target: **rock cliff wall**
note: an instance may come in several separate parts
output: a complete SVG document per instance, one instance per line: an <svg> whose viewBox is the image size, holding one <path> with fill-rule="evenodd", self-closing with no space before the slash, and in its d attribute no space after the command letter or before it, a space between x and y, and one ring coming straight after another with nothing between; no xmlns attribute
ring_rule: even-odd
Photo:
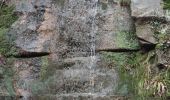
<svg viewBox="0 0 170 100"><path fill-rule="evenodd" d="M148 84L153 82L149 80L155 79L154 75L161 73L160 68L167 71L169 68L170 51L169 49L170 45L169 28L169 16L163 8L162 5L163 1L159 0L130 0L132 1L124 0L7 0L3 3L9 6L15 5L14 13L19 17L11 26L7 32L5 32L7 36L7 40L13 44L13 48L15 48L15 52L8 55L8 57L1 57L0 62L3 71L1 76L3 81L1 80L2 96L12 95L13 99L34 100L104 100L125 100L132 95L134 91L130 91L128 88L128 83L124 82L125 84L120 89L122 71L127 70L123 73L133 73L138 63L140 63L140 68L149 69L145 71L154 72L152 79L148 79ZM166 88L162 87L161 89L168 89L169 83L163 83ZM147 64L140 60L136 61L139 57L145 59ZM154 93L160 95L168 91L165 91L159 93L158 90ZM151 58L154 58L153 64L149 63ZM6 63L1 63L2 61L6 61ZM10 75L6 75L5 73L10 73ZM146 55L148 57L142 57ZM135 83L138 85L141 83Z"/></svg>

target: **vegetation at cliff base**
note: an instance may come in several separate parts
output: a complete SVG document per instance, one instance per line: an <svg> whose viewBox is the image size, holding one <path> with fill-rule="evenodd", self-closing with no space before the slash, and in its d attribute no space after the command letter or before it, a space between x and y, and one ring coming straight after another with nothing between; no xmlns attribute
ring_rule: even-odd
<svg viewBox="0 0 170 100"><path fill-rule="evenodd" d="M142 51L130 54L129 57L119 54L115 55L114 53L113 59L119 68L119 75L121 80L120 85L118 90L121 90L123 86L123 88L127 88L128 93L132 95L132 100L150 100L155 99L162 100L166 100L167 97L170 97L170 71L169 60L168 54L170 46L168 42L170 39L169 33L168 26L158 21L152 21L151 23L150 21L151 28L154 33L154 37L157 42L156 43L156 48L153 50L146 52L142 52Z"/></svg>
<svg viewBox="0 0 170 100"><path fill-rule="evenodd" d="M120 94L129 95L131 99L129 100L147 100L158 99L165 100L166 97L170 95L169 89L170 85L170 70L168 69L159 71L156 67L155 65L157 61L157 55L154 50L145 54L142 54L142 52L131 53L112 53L109 55L105 56L106 58L113 59L114 63L118 66L120 80L119 85L117 89L117 93Z"/></svg>

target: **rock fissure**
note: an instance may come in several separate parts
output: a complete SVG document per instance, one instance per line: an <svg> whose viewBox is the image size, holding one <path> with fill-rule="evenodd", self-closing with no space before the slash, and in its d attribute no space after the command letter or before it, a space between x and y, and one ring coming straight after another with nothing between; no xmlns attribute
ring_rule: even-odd
<svg viewBox="0 0 170 100"><path fill-rule="evenodd" d="M38 57L47 56L51 54L47 52L20 52L16 55L14 55L14 57L19 58L29 58Z"/></svg>
<svg viewBox="0 0 170 100"><path fill-rule="evenodd" d="M141 50L142 49L134 49L136 50L130 49L124 49L118 48L116 49L96 49L96 52L102 52L100 51L111 52L137 52Z"/></svg>

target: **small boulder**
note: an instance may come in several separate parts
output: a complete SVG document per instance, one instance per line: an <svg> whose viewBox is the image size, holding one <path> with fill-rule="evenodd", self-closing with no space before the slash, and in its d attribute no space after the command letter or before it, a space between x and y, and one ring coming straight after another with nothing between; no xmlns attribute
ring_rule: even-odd
<svg viewBox="0 0 170 100"><path fill-rule="evenodd" d="M156 41L154 37L154 32L151 28L151 25L143 23L142 24L136 23L136 32L137 36L142 44L147 44L145 43L149 44L148 43L156 44Z"/></svg>

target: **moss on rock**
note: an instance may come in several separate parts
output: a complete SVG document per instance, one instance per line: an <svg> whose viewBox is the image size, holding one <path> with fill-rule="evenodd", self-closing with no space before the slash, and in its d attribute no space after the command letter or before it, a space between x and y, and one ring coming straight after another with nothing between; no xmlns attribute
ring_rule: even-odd
<svg viewBox="0 0 170 100"><path fill-rule="evenodd" d="M13 67L12 64L13 66L14 58L7 58L6 60L6 64L5 65L1 65L0 67L2 71L2 78L0 82L0 96L14 96L15 94L15 90L13 86L14 86L13 83L14 79L14 75L15 73L12 67Z"/></svg>
<svg viewBox="0 0 170 100"><path fill-rule="evenodd" d="M121 48L134 49L139 49L140 45L139 47L139 43L137 39L137 38L134 33L126 32L127 31L122 31L116 34L116 41L117 47Z"/></svg>
<svg viewBox="0 0 170 100"><path fill-rule="evenodd" d="M48 77L47 73L48 75L48 69L49 63L48 58L49 57L45 56L41 58L42 64L41 68L40 75L41 80L43 80Z"/></svg>
<svg viewBox="0 0 170 100"><path fill-rule="evenodd" d="M62 7L64 6L65 0L53 0L54 2Z"/></svg>
<svg viewBox="0 0 170 100"><path fill-rule="evenodd" d="M5 55L3 56L11 55L8 53L12 53L10 52L15 50L11 50L12 46L12 42L11 44L7 39L6 32L8 32L8 30L10 27L18 18L14 13L13 10L14 10L14 6L10 6L4 5L0 8L0 48L1 46L0 50L0 54Z"/></svg>
<svg viewBox="0 0 170 100"><path fill-rule="evenodd" d="M14 12L14 6L10 6L4 5L0 8L0 20L1 18L0 23L0 28L8 28L12 25L11 24L15 22L18 18L14 13L13 10Z"/></svg>
<svg viewBox="0 0 170 100"><path fill-rule="evenodd" d="M120 0L120 5L123 6L130 6L131 0Z"/></svg>
<svg viewBox="0 0 170 100"><path fill-rule="evenodd" d="M1 4L0 13L0 55L2 55L6 57L14 53L15 49L14 51L13 45L7 38L6 32L7 34L8 30L10 27L18 18L14 13L13 10L14 12L14 6L8 6L4 4L2 6ZM0 83L0 95L3 96L14 96L15 94L15 93L13 85L13 78L14 72L11 65L12 65L14 60L12 59L14 58L3 58L5 59L5 63L2 65L0 67L2 71L2 79Z"/></svg>

